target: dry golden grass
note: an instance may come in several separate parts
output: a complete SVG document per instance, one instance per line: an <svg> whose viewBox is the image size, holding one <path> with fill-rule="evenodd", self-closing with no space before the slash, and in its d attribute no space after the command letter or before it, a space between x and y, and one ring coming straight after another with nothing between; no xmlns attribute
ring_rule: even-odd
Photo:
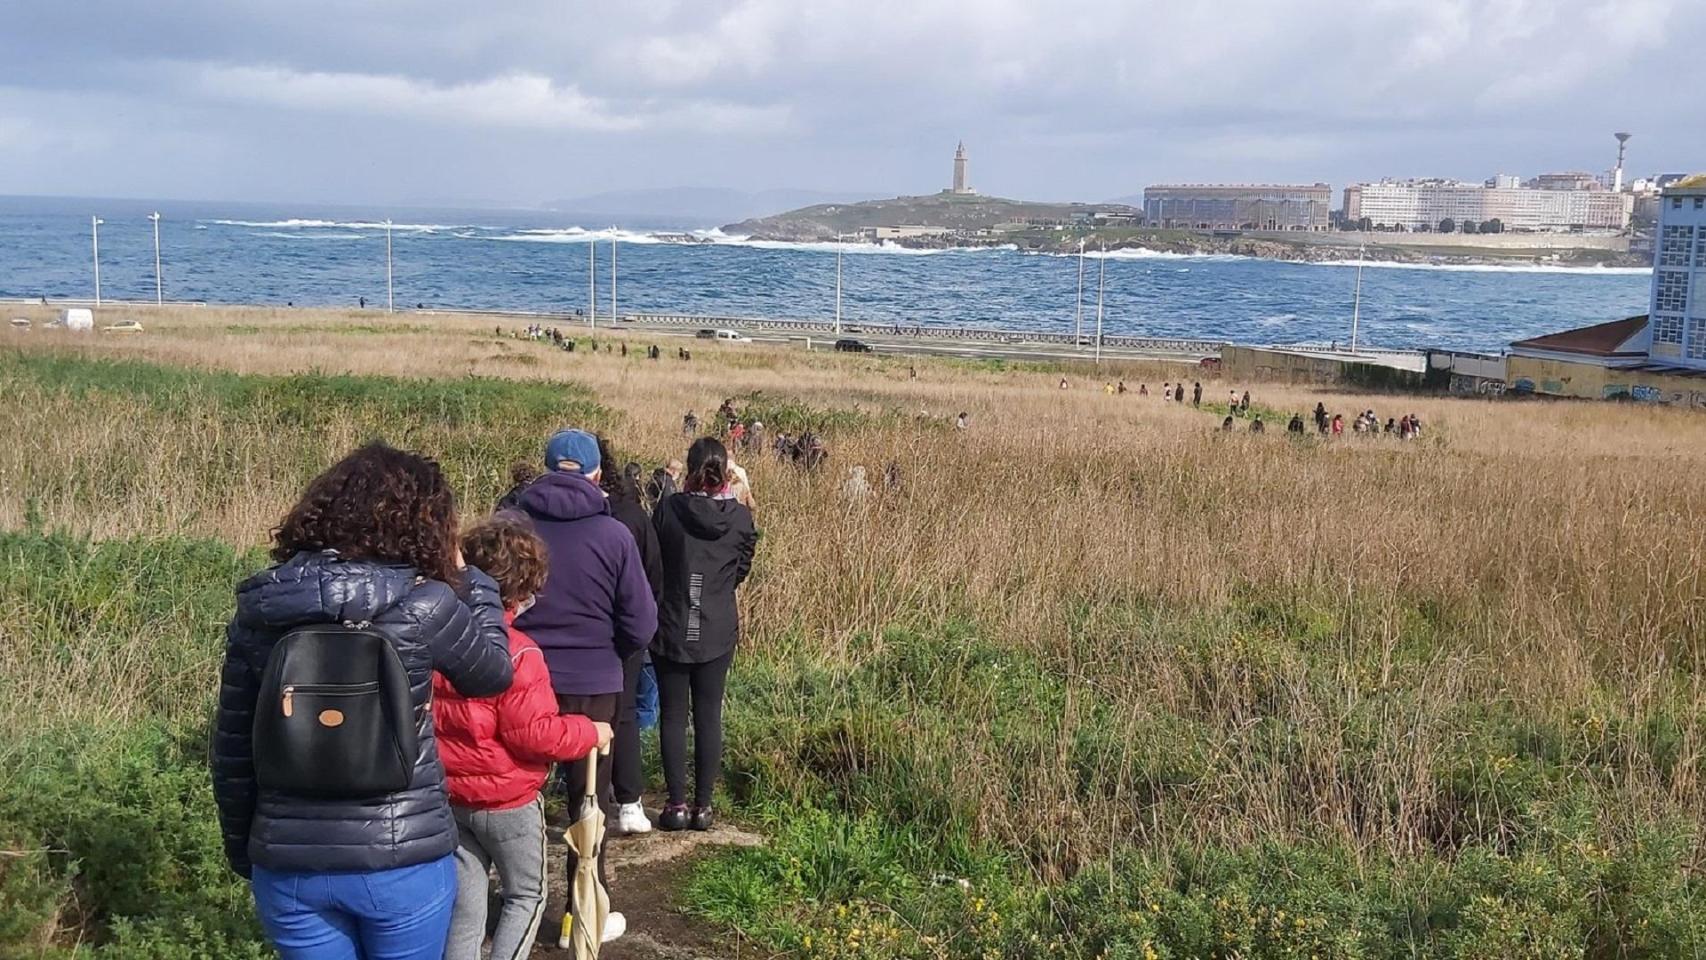
<svg viewBox="0 0 1706 960"><path fill-rule="evenodd" d="M798 658L845 674L889 656L884 631L968 620L986 640L1068 679L1064 710L1041 741L1068 741L1093 709L1111 744L1088 772L1064 750L1015 763L1038 746L993 734L991 705L957 703L970 726L949 743L934 729L888 747L930 777L977 836L1027 851L1046 870L1069 869L1121 845L1322 836L1397 855L1445 845L1461 817L1438 771L1465 753L1465 706L1506 705L1527 725L1619 758L1587 779L1606 805L1607 830L1673 816L1706 825L1706 704L1698 681L1706 590L1706 418L1681 411L1627 406L1340 394L1295 385L1204 382L1205 399L1248 387L1261 408L1418 414L1428 426L1425 440L1288 438L1280 421L1264 436L1217 433L1218 417L1153 397L1103 395L1100 380L1122 376L1131 386L1199 376L1195 367L1149 363L1071 372L998 371L954 363L692 343L693 359L642 360L646 336L628 337L629 358L493 337L526 322L209 308L135 312L150 329L142 337L11 335L6 348L132 358L252 374L311 370L437 378L473 374L584 385L612 412L615 444L650 464L681 452L680 415L691 407L707 422L722 397L756 394L874 416L833 435L830 467L814 476L757 456L751 465L764 535L759 572L743 598L751 642L762 658ZM302 478L268 474L268 437L240 421L188 422L171 407L126 408L109 396L69 406L34 387L0 410L0 528L22 525L27 512L97 537L184 532L258 545ZM846 467L864 463L875 480L890 461L904 472L904 489L853 504L838 493ZM1179 749L1180 783L1156 766L1157 716L1185 717L1207 732ZM294 441L327 463L375 425L363 422ZM188 463L230 464L225 497L184 481ZM1674 757L1657 758L1648 723L1661 714L1679 724ZM1284 764L1264 739L1274 725L1290 733ZM947 422L964 409L973 428L956 433Z"/></svg>

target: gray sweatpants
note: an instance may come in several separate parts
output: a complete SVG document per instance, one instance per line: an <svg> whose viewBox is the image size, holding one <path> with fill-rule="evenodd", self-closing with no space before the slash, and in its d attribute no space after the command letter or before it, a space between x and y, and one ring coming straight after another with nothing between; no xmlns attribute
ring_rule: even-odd
<svg viewBox="0 0 1706 960"><path fill-rule="evenodd" d="M489 871L495 865L501 885L501 910L492 939L490 960L524 960L530 953L542 918L546 895L546 829L541 798L536 798L531 804L509 810L487 811L452 806L459 836L456 858L458 890L445 952L445 960L480 960L487 924Z"/></svg>

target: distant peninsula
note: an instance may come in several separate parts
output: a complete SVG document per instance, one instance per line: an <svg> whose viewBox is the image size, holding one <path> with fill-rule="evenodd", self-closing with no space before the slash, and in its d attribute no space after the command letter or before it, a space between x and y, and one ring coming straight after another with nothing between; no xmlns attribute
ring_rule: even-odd
<svg viewBox="0 0 1706 960"><path fill-rule="evenodd" d="M947 191L936 194L854 202L817 204L771 216L749 219L723 227L724 232L760 239L799 242L831 240L839 238L893 239L911 246L937 246L949 238L958 242L985 238L1004 228L1057 225L1088 221L1099 214L1136 222L1142 211L1122 204L1105 205L1025 201ZM879 236L878 231L895 231L894 236Z"/></svg>
<svg viewBox="0 0 1706 960"><path fill-rule="evenodd" d="M1562 238L1511 234L1489 237L1393 233L1216 231L1148 228L1142 224L1142 209L1120 203L1093 204L1026 201L945 190L937 194L845 203L823 203L725 225L722 232L754 239L788 242L863 241L926 249L1010 245L1033 252L1074 253L1082 243L1093 249L1140 249L1166 254L1221 254L1303 262L1340 261L1362 256L1375 261L1427 263L1492 263L1529 262L1577 265L1640 266L1651 261L1628 252L1626 239L1619 249L1583 242L1580 248L1557 242Z"/></svg>

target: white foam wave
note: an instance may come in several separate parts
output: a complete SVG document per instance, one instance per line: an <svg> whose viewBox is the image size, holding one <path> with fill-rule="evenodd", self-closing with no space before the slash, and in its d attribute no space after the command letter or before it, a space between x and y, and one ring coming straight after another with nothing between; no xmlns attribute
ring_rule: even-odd
<svg viewBox="0 0 1706 960"><path fill-rule="evenodd" d="M294 218L274 221L255 221L224 219L206 221L215 225L278 229L314 229L385 230L387 225L383 222L367 221L333 221L329 220ZM394 231L431 233L444 230L471 229L471 225L459 225L392 223L389 227Z"/></svg>
<svg viewBox="0 0 1706 960"><path fill-rule="evenodd" d="M912 248L886 241L875 243L867 242L797 241L778 241L725 236L720 238L710 237L711 242L721 245L802 252L834 253L839 251L846 255L881 255L930 256L955 253L1013 252L1018 250L1017 245L1009 244L993 246L930 248Z"/></svg>
<svg viewBox="0 0 1706 960"><path fill-rule="evenodd" d="M1590 276L1651 275L1651 267L1615 267L1560 265L1540 263L1504 264L1411 263L1407 262L1363 261L1362 265L1370 269L1391 269L1458 272L1525 273L1552 275L1585 275ZM1358 261L1353 260L1315 261L1314 266L1341 267L1357 267Z"/></svg>
<svg viewBox="0 0 1706 960"><path fill-rule="evenodd" d="M651 234L614 228L589 230L579 227L563 228L537 228L521 229L511 233L491 236L486 239L513 242L557 243L583 243L615 241L632 244L652 244L666 242Z"/></svg>
<svg viewBox="0 0 1706 960"><path fill-rule="evenodd" d="M311 233L276 231L258 231L252 235L264 237L294 240L309 240L313 241L330 240L358 240L369 239L370 235L358 233L327 233L317 232Z"/></svg>

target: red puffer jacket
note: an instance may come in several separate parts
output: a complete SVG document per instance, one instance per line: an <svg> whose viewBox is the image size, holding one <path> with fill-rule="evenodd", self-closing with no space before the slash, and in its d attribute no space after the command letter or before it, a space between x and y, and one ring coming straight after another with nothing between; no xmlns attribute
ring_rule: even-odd
<svg viewBox="0 0 1706 960"><path fill-rule="evenodd" d="M508 633L515 680L506 692L492 698L470 699L459 695L442 675L433 675L433 718L451 802L459 806L488 810L510 809L530 803L544 786L550 763L582 759L597 746L597 732L591 720L581 715L559 715L547 667L536 643L510 623Z"/></svg>

